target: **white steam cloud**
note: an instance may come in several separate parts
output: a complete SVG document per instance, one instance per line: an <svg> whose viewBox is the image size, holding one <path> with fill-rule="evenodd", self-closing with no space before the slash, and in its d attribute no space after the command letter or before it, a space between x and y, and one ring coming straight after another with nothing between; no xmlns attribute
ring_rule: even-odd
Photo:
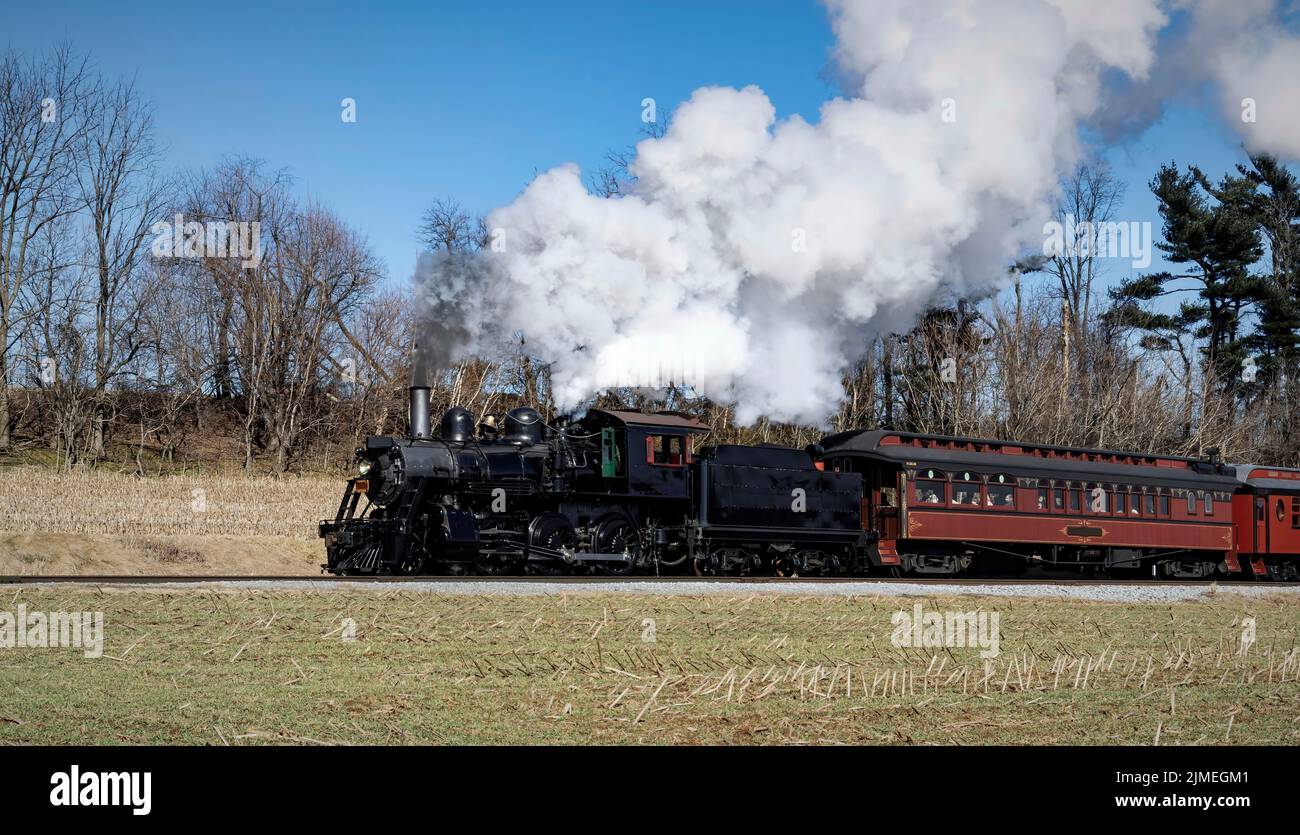
<svg viewBox="0 0 1300 835"><path fill-rule="evenodd" d="M776 120L774 106L760 89L702 88L676 110L667 134L638 144L630 193L611 199L589 194L575 165L540 174L513 203L489 214L488 227L502 231L501 250L487 256L473 302L459 301L469 331L523 331L532 350L551 360L557 402L570 408L609 385L644 385L647 372L691 384L699 392L738 405L738 417L823 423L841 398L840 376L876 334L906 330L927 306L961 297L979 298L997 290L1016 254L1042 246L1042 224L1061 174L1080 158L1079 127L1098 113L1108 75L1122 74L1140 85L1156 61L1156 35L1169 20L1157 0L948 0L944 2L827 0L848 95L825 103L815 124L798 117ZM1223 54L1224 75L1269 72L1267 60L1239 69Z"/></svg>
<svg viewBox="0 0 1300 835"><path fill-rule="evenodd" d="M1185 0L1181 5L1190 8L1194 25L1190 38L1193 52L1201 56L1202 65L1217 87L1220 108L1224 117L1240 134L1247 148L1253 152L1266 152L1290 159L1300 159L1300 38L1284 25L1276 0L1198 0L1194 3ZM1292 21L1297 17L1296 5L1291 3Z"/></svg>

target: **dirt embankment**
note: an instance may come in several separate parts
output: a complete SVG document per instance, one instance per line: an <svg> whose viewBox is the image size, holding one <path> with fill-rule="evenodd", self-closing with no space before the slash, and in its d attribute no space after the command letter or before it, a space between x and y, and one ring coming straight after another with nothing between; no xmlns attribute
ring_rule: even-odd
<svg viewBox="0 0 1300 835"><path fill-rule="evenodd" d="M219 537L161 536L139 537L0 531L0 575L275 575L298 576L318 574L325 557L322 543L282 537Z"/></svg>

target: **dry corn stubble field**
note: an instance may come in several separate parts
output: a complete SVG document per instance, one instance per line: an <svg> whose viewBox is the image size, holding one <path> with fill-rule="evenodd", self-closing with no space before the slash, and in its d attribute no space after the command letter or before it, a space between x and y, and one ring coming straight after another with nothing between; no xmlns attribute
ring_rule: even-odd
<svg viewBox="0 0 1300 835"><path fill-rule="evenodd" d="M105 612L105 657L91 660L75 649L0 649L0 743L279 743L761 743L1298 744L1300 738L1300 643L1295 599L1218 596L1199 602L1133 605L1042 599L932 598L926 610L997 611L1001 620L1001 655L987 662L972 648L911 649L892 646L890 617L915 599L879 597L714 596L668 597L585 594L541 597L431 595L396 591L315 592L112 590L20 587L0 600L0 610ZM1243 618L1256 619L1256 641L1243 646Z"/></svg>
<svg viewBox="0 0 1300 835"><path fill-rule="evenodd" d="M334 515L342 488L340 480L323 477L252 478L218 475L181 475L147 479L101 471L57 473L36 466L0 467L0 574L317 574L324 550L314 528L320 519Z"/></svg>

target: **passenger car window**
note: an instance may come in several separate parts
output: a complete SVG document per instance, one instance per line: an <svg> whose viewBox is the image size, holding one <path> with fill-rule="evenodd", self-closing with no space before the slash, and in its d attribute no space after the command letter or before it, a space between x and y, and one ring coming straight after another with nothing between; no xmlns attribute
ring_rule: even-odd
<svg viewBox="0 0 1300 835"><path fill-rule="evenodd" d="M947 482L933 479L918 479L914 484L912 498L913 504L943 504L946 500Z"/></svg>
<svg viewBox="0 0 1300 835"><path fill-rule="evenodd" d="M988 506L998 508L1006 508L1014 506L1014 488L1010 485L1001 485L989 484L987 489L988 501Z"/></svg>
<svg viewBox="0 0 1300 835"><path fill-rule="evenodd" d="M978 476L968 472L953 475L953 489L951 505L961 505L977 507L981 506L981 483Z"/></svg>

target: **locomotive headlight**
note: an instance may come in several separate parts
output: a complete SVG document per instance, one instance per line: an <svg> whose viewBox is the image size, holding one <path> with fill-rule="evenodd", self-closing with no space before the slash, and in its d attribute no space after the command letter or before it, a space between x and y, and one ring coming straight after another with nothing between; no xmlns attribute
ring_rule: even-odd
<svg viewBox="0 0 1300 835"><path fill-rule="evenodd" d="M360 476L365 476L372 470L372 463L369 459L364 459L358 463L358 471Z"/></svg>

